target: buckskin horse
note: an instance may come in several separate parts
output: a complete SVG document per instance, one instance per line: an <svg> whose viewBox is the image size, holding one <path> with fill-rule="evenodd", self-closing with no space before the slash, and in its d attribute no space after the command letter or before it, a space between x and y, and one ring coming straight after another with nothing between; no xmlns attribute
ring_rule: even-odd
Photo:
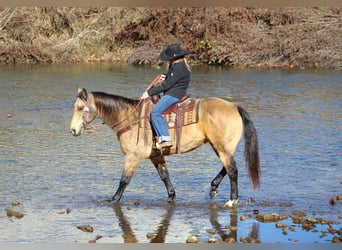
<svg viewBox="0 0 342 250"><path fill-rule="evenodd" d="M260 167L258 142L256 130L252 121L245 109L224 99L213 97L201 99L198 109L198 122L183 127L179 153L185 153L193 150L209 142L224 166L211 182L210 195L211 200L216 194L219 186L223 178L228 175L231 187L230 200L224 204L228 207L234 207L238 202L238 170L233 156L238 143L243 135L245 143L244 154L247 168L254 188L260 187L259 177ZM172 202L175 197L175 191L170 179L164 156L177 153L175 146L170 148L167 153L155 154L153 130L147 130L139 134L139 119L149 119L149 117L140 118L138 107L141 101L131 99L121 96L100 92L93 92L89 93L84 89L79 89L74 105L70 128L70 133L75 136L79 136L89 123L98 118L116 132L125 130L118 137L124 157L124 166L118 189L109 201L118 202L141 161L148 158L151 160L165 185L168 193L168 201ZM142 137L144 133L148 133L145 140L140 140L136 137ZM174 129L170 129L171 139L174 135Z"/></svg>

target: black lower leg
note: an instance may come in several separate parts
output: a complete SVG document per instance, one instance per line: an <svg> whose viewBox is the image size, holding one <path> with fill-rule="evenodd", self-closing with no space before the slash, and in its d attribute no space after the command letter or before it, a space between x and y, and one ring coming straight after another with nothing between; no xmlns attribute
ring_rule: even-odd
<svg viewBox="0 0 342 250"><path fill-rule="evenodd" d="M166 164L159 164L158 169L157 167L158 174L159 172L160 177L164 183L166 187L168 194L168 201L171 202L174 200L175 196L175 191L173 186L169 178L169 174L167 169L165 165Z"/></svg>
<svg viewBox="0 0 342 250"><path fill-rule="evenodd" d="M236 166L235 160L232 157L230 167L228 173L228 175L230 179L231 187L231 191L230 198L231 200L235 200L238 199L238 170Z"/></svg>
<svg viewBox="0 0 342 250"><path fill-rule="evenodd" d="M213 199L217 192L218 187L220 184L222 180L225 176L227 173L226 169L227 168L223 167L217 176L213 179L211 183L210 198Z"/></svg>
<svg viewBox="0 0 342 250"><path fill-rule="evenodd" d="M174 200L175 196L175 191L173 186L170 180L169 175L168 168L167 170L166 164L162 156L161 157L157 157L151 158L151 160L155 166L159 175L161 179L164 183L168 193L168 202L172 202Z"/></svg>
<svg viewBox="0 0 342 250"><path fill-rule="evenodd" d="M129 183L132 176L128 176L127 174L123 174L121 178L119 186L115 194L113 195L112 200L113 201L118 202L116 201L120 201L121 198L124 191L126 187Z"/></svg>

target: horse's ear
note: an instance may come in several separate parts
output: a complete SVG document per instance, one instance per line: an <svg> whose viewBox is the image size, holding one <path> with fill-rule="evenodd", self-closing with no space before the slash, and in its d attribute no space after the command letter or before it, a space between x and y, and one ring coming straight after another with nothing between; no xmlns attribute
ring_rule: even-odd
<svg viewBox="0 0 342 250"><path fill-rule="evenodd" d="M87 93L86 89L82 88L84 89L78 88L78 97L79 97L84 100L87 101L88 97L88 93Z"/></svg>

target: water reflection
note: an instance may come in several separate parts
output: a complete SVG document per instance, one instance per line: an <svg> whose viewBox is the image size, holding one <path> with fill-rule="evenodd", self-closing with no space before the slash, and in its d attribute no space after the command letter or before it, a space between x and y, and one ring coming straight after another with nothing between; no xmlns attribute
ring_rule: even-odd
<svg viewBox="0 0 342 250"><path fill-rule="evenodd" d="M170 203L165 206L165 210L166 210L165 214L164 214L157 230L155 234L151 235L150 243L164 243L168 230L168 226L169 228L171 218L173 214L175 208L174 204ZM128 219L123 212L122 208L120 203L115 203L114 206L114 210L117 217L119 221L119 225L123 233L123 237L124 243L137 243L138 241L133 231L129 221Z"/></svg>
<svg viewBox="0 0 342 250"><path fill-rule="evenodd" d="M261 224L250 218L243 222L238 219L249 209L243 205L235 210L226 210L210 205L209 193L211 177L223 167L208 144L186 155L174 155L166 158L171 177L177 193L177 207L164 207L159 205L146 211L134 207L131 212L122 208L103 207L95 201L110 196L122 173L123 159L116 137L109 129L97 134L85 135L76 139L68 134L68 129L76 87L81 86L91 91L96 90L137 98L155 76L160 73L160 69L130 67L123 65L88 65L58 65L1 67L0 98L0 177L0 210L9 209L11 200L18 200L23 204L17 208L28 216L16 221L0 215L0 241L26 242L45 241L67 242L74 241L89 241L89 235L74 232L74 225L84 219L86 223L92 224L100 234L110 235L117 230L125 236L124 241L145 242L147 229L151 226L155 232L149 242L185 242L187 236L196 235L202 241L207 241L209 236L206 230L210 227L215 230L216 235L226 241L232 239L239 242L241 237L257 237L263 242L287 242L289 237L307 242L331 242L331 234L321 240L316 233L299 234L299 230L285 236L271 224ZM242 147L237 147L236 160L239 170L239 181L240 199L242 203L250 196L256 201L253 206L265 213L290 214L291 210L305 210L309 214L314 211L320 217L341 222L341 202L331 206L328 199L340 193L342 174L341 168L342 86L342 75L335 72L315 72L270 70L240 70L193 67L193 77L189 91L195 97L219 96L230 99L248 110L257 128L260 145L262 180L261 189L253 191L244 164ZM125 193L124 202L131 202L136 199L157 201L160 197L164 200L166 193L164 187L150 161L142 163ZM229 184L225 179L213 203L223 204L229 196ZM54 211L70 206L73 212L62 220ZM262 204L263 200L278 204L291 204L291 207ZM188 207L183 204L195 202L201 203ZM41 220L40 212L46 216ZM92 217L92 209L97 212ZM152 218L147 217L152 212Z"/></svg>

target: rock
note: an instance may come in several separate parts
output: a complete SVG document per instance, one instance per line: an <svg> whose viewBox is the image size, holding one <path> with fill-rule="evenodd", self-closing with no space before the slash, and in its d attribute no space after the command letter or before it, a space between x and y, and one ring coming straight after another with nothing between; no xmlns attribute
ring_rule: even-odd
<svg viewBox="0 0 342 250"><path fill-rule="evenodd" d="M340 195L337 195L336 200L342 200L342 194L338 194Z"/></svg>
<svg viewBox="0 0 342 250"><path fill-rule="evenodd" d="M280 216L278 214L274 213L272 214L260 214L256 215L256 219L261 222L276 222L280 220Z"/></svg>
<svg viewBox="0 0 342 250"><path fill-rule="evenodd" d="M233 238L232 237L225 239L225 241L223 242L230 243L236 243L236 240Z"/></svg>
<svg viewBox="0 0 342 250"><path fill-rule="evenodd" d="M216 237L211 237L208 241L208 243L222 243L222 240L220 238Z"/></svg>
<svg viewBox="0 0 342 250"><path fill-rule="evenodd" d="M11 203L12 206L16 206L20 205L20 202L15 200L14 199Z"/></svg>
<svg viewBox="0 0 342 250"><path fill-rule="evenodd" d="M302 229L305 230L309 231L315 228L315 224L307 222L308 221L304 221L302 224Z"/></svg>
<svg viewBox="0 0 342 250"><path fill-rule="evenodd" d="M228 225L224 228L226 228L232 231L236 231L238 228L237 226L232 226Z"/></svg>
<svg viewBox="0 0 342 250"><path fill-rule="evenodd" d="M335 205L336 203L336 199L334 198L330 198L329 201L330 206L331 205Z"/></svg>
<svg viewBox="0 0 342 250"><path fill-rule="evenodd" d="M293 223L296 224L301 224L304 220L302 216L296 215L294 216L292 216Z"/></svg>
<svg viewBox="0 0 342 250"><path fill-rule="evenodd" d="M210 234L215 234L216 232L216 230L214 229L209 229L205 231Z"/></svg>
<svg viewBox="0 0 342 250"><path fill-rule="evenodd" d="M7 216L10 217L15 217L19 219L23 218L23 217L26 215L20 212L17 212L13 210L9 209L7 209L6 212L7 212Z"/></svg>
<svg viewBox="0 0 342 250"><path fill-rule="evenodd" d="M155 236L155 234L151 233L147 233L146 238L149 239L153 239Z"/></svg>
<svg viewBox="0 0 342 250"><path fill-rule="evenodd" d="M68 215L71 211L71 209L69 208L68 209L67 207L66 212Z"/></svg>
<svg viewBox="0 0 342 250"><path fill-rule="evenodd" d="M336 236L332 239L332 243L342 243L342 237L340 236L341 237Z"/></svg>
<svg viewBox="0 0 342 250"><path fill-rule="evenodd" d="M186 241L186 243L197 243L198 242L198 238L195 236L189 236Z"/></svg>
<svg viewBox="0 0 342 250"><path fill-rule="evenodd" d="M250 237L245 237L247 238L241 237L240 240L240 242L245 243L260 243L262 242L258 239L257 239Z"/></svg>
<svg viewBox="0 0 342 250"><path fill-rule="evenodd" d="M292 211L292 215L300 216L303 217L307 216L306 212L304 211Z"/></svg>
<svg viewBox="0 0 342 250"><path fill-rule="evenodd" d="M89 240L88 243L96 243L96 240Z"/></svg>
<svg viewBox="0 0 342 250"><path fill-rule="evenodd" d="M329 228L328 230L330 234L335 234L339 232L339 231L333 228Z"/></svg>
<svg viewBox="0 0 342 250"><path fill-rule="evenodd" d="M253 214L259 214L259 210L255 209L254 211L253 209Z"/></svg>
<svg viewBox="0 0 342 250"><path fill-rule="evenodd" d="M94 230L92 226L88 225L84 225L80 226L77 226L77 228L85 232L93 232Z"/></svg>
<svg viewBox="0 0 342 250"><path fill-rule="evenodd" d="M247 199L247 203L253 203L254 201L254 199L250 197Z"/></svg>
<svg viewBox="0 0 342 250"><path fill-rule="evenodd" d="M95 238L96 241L104 237L101 235L97 235Z"/></svg>
<svg viewBox="0 0 342 250"><path fill-rule="evenodd" d="M286 224L280 223L276 223L275 227L276 225L276 228L285 228L288 226Z"/></svg>
<svg viewBox="0 0 342 250"><path fill-rule="evenodd" d="M240 216L240 221L244 221L248 219L247 218L246 216Z"/></svg>
<svg viewBox="0 0 342 250"><path fill-rule="evenodd" d="M7 116L7 118L12 118L12 114L8 113Z"/></svg>

